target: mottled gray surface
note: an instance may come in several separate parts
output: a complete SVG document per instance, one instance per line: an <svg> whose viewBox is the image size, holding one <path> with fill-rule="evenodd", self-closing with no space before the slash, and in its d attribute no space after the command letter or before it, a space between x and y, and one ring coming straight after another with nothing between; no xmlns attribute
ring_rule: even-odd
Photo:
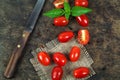
<svg viewBox="0 0 120 80"><path fill-rule="evenodd" d="M95 62L93 65L93 67L95 70L97 74L88 80L120 80L120 1L118 0L89 0L89 7L93 9L93 12L88 14L90 21L89 29L91 36L90 42L86 47L88 51L92 57ZM12 51L20 38L26 22L28 17L31 12L36 1L34 0L0 0L0 80L8 80L3 77L3 73L7 64ZM42 16L40 16L38 23L29 40L26 47L23 52L24 54L23 58L21 60L14 78L9 80L39 80L39 79L32 66L29 61L29 60L32 56L30 53L31 51L44 44L53 39L57 36L59 32L66 30L69 27L62 28L58 28L53 26L52 23L52 19ZM68 26L72 28L74 30L80 29L81 28L76 22L74 18L71 18L71 20ZM52 0L46 0L46 3L44 8L42 12L44 12L53 8L53 5L51 4Z"/></svg>

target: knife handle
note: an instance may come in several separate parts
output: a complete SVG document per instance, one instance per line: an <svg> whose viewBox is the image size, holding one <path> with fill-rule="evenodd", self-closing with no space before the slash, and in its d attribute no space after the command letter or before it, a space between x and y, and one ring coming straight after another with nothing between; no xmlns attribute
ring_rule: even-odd
<svg viewBox="0 0 120 80"><path fill-rule="evenodd" d="M4 75L6 78L10 78L13 77L14 73L14 72L16 68L17 63L20 58L22 54L22 52L24 48L30 34L30 32L26 31L24 31L22 37L22 38L16 47L11 55L9 62L4 73Z"/></svg>

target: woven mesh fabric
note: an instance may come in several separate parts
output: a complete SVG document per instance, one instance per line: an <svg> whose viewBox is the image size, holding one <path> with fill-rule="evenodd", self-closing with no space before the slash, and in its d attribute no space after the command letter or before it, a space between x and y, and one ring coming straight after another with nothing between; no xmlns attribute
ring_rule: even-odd
<svg viewBox="0 0 120 80"><path fill-rule="evenodd" d="M37 59L37 53L41 51L45 51L49 53L51 55L56 52L60 52L66 55L67 58L70 51L70 49L74 46L78 46L81 50L81 54L79 60L75 62L72 62L68 60L67 64L64 66L63 67L63 71L64 71L63 73L62 80L85 80L92 76L96 74L91 65L95 62L92 59L84 46L78 43L76 39L72 39L72 40L66 43L60 43L56 40L58 39L55 39L49 42L45 45L36 49L37 50L32 51L33 58L30 59L30 61L32 64L35 70L40 78L40 80L51 80L51 72L53 67L57 65L53 63L49 66L44 66L39 63ZM77 67L88 67L90 69L90 73L88 77L80 79L75 79L72 74L72 72L75 68L79 68Z"/></svg>

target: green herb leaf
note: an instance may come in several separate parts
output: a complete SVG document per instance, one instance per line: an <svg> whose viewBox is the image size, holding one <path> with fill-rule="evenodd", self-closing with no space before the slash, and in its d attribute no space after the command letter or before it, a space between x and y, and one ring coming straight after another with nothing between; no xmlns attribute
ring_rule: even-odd
<svg viewBox="0 0 120 80"><path fill-rule="evenodd" d="M74 16L80 16L80 15L88 13L92 11L91 9L83 7L75 6L74 6L71 11L73 17Z"/></svg>
<svg viewBox="0 0 120 80"><path fill-rule="evenodd" d="M70 13L70 7L69 3L65 1L64 4L65 15L66 19L69 19Z"/></svg>
<svg viewBox="0 0 120 80"><path fill-rule="evenodd" d="M62 9L54 9L52 10L51 10L43 14L45 16L47 16L53 18L64 15L65 11Z"/></svg>

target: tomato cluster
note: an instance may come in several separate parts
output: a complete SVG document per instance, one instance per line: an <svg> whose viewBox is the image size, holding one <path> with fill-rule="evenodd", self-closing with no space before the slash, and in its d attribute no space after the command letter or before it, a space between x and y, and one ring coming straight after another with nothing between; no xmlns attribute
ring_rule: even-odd
<svg viewBox="0 0 120 80"><path fill-rule="evenodd" d="M66 64L68 60L64 54L60 52L56 52L52 55L52 60L51 60L51 59L47 52L43 51L41 53L40 51L37 55L38 60L42 65L47 66L51 64L51 62L53 60L57 65L58 66L56 66L52 69L51 76L52 80L60 80L62 79L63 71L62 66L66 66L64 65ZM77 39L80 44L86 45L89 41L90 37L89 32L87 29L82 29L78 31L78 34ZM87 77L90 73L90 72L89 68L85 67L79 67L73 70L73 76L76 78L83 78ZM80 57L81 51L79 47L77 46L73 46L70 51L68 57L69 55L69 60L72 62L77 62ZM62 43L68 42L69 41L74 37L74 33L71 31L63 31L65 32L61 32L58 36L58 41ZM65 16L62 16L54 18L54 26L63 27L67 25L68 25L69 21ZM85 28L88 26L89 22L88 17L84 14L76 17L75 17L77 22L78 22L79 25ZM88 0L75 0L74 5L77 6L87 7L88 5ZM53 3L56 8L63 8L64 0L55 0ZM69 0L65 0L68 2L69 2Z"/></svg>
<svg viewBox="0 0 120 80"><path fill-rule="evenodd" d="M62 26L66 26L69 22L69 20L67 20L64 16L61 16L54 19L54 25L56 26L60 26L58 27ZM77 16L76 19L79 24L80 25L84 27L87 27L89 23L88 18L85 14L83 15ZM88 7L88 0L75 0L74 4L75 6ZM55 0L53 3L56 9L57 8L63 8L64 6L63 7L64 1L65 0ZM67 0L65 1L69 2L69 0Z"/></svg>
<svg viewBox="0 0 120 80"><path fill-rule="evenodd" d="M66 66L64 65L66 64L68 60L64 54L60 52L55 52L52 56L52 58L55 64L56 62L57 66L56 66L52 69L51 76L52 80L61 80L63 75L63 71L62 66ZM50 65L52 60L51 59L48 53L44 51L42 51L38 53L37 56L38 61L43 65L46 66ZM71 62L75 62L78 61L79 57L80 58L81 49L77 46L73 46L72 48L71 46L71 49L68 55L69 55L69 59ZM84 78L88 76L90 72L88 68L86 67L80 67L73 70L73 76L76 78Z"/></svg>
<svg viewBox="0 0 120 80"><path fill-rule="evenodd" d="M38 61L43 65L46 66L50 65L52 60L51 59L48 53L44 51L42 51L38 53L37 56ZM59 52L55 52L52 56L52 58L55 63L60 66L65 66L66 62L67 64L67 59L63 53ZM69 60L72 62L74 62L78 60L79 59L81 50L80 49L78 46L73 46L70 51L69 54Z"/></svg>
<svg viewBox="0 0 120 80"><path fill-rule="evenodd" d="M88 43L90 39L89 31L87 29L83 29L78 31L78 35L77 39L79 43L84 45L88 44ZM65 32L61 32L58 36L58 40L59 42L64 43L69 41L74 37L74 33L71 31L63 31Z"/></svg>
<svg viewBox="0 0 120 80"><path fill-rule="evenodd" d="M84 27L87 27L89 23L88 17L84 14L84 15L77 16L76 19L79 24L80 25ZM75 0L75 6L79 6L86 7L88 6L88 0Z"/></svg>
<svg viewBox="0 0 120 80"><path fill-rule="evenodd" d="M86 29L82 29L78 31L78 35L77 39L79 43L84 45L88 44L88 43L90 39L89 31ZM61 33L60 33L58 37L58 41L64 43L65 42L69 42L67 41L71 40L74 35L72 31L66 31ZM54 18L54 25L59 27L63 27L67 25L68 25L69 21L69 20L64 17L66 16L62 16ZM89 25L89 22L88 17L84 14L76 17L75 17L77 22L78 22L79 25L85 28ZM75 0L74 3L75 7L76 6L88 7L88 0ZM55 0L53 3L56 8L63 8L64 6L63 7L64 1L65 0ZM69 2L69 0L66 1Z"/></svg>

